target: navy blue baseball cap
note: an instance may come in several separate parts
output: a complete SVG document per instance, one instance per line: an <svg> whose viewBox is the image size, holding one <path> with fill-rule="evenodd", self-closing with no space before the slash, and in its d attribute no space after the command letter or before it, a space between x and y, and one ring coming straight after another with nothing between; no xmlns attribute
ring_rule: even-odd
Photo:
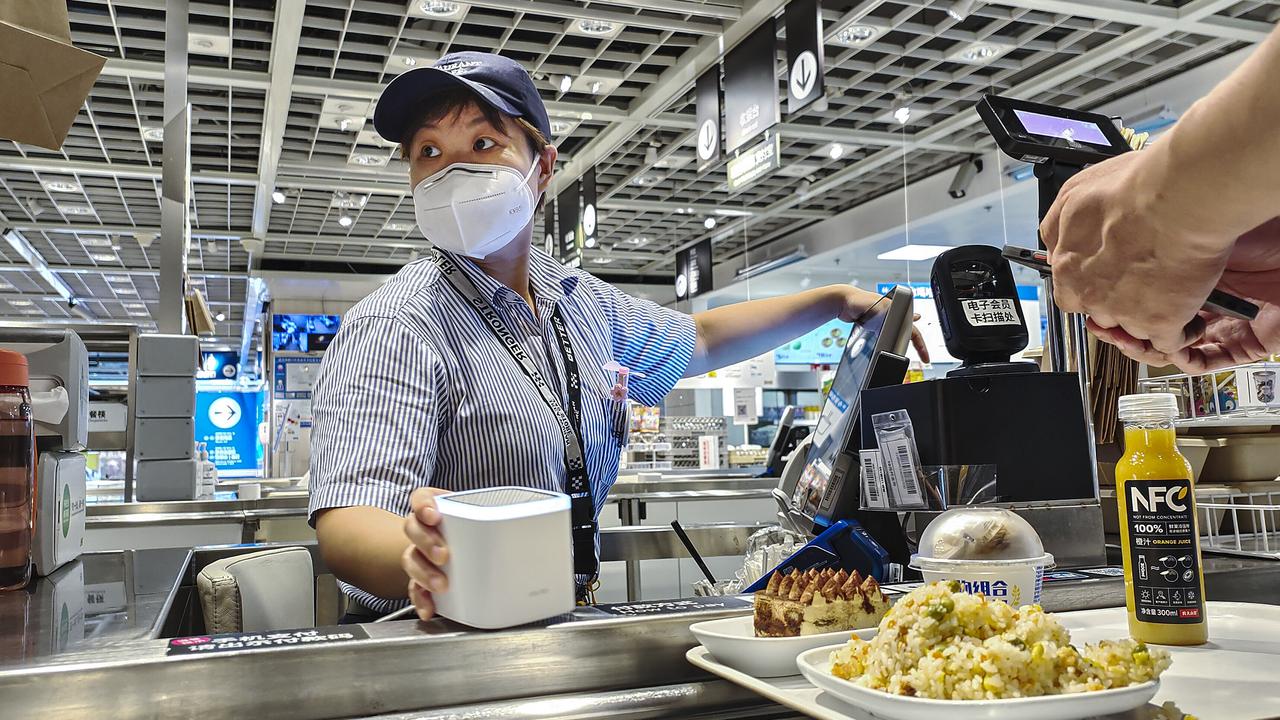
<svg viewBox="0 0 1280 720"><path fill-rule="evenodd" d="M550 121L543 101L529 73L514 60L492 53L465 51L445 55L430 67L417 68L401 74L384 89L378 101L373 118L374 127L381 137L390 142L401 142L415 113L434 95L451 88L461 86L473 91L484 102L503 113L523 119L540 131L547 140L551 139Z"/></svg>

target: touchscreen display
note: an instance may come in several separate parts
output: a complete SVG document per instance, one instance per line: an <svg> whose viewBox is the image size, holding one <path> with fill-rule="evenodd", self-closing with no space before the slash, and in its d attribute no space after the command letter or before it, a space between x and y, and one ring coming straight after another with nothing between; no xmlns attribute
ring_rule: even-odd
<svg viewBox="0 0 1280 720"><path fill-rule="evenodd" d="M877 309L853 328L816 426L812 445L807 457L806 468L796 488L793 507L809 517L814 516L840 452L844 449L859 411L860 394L868 381L872 362L890 305L886 298L879 301Z"/></svg>
<svg viewBox="0 0 1280 720"><path fill-rule="evenodd" d="M1027 132L1037 136L1063 139L1073 142L1083 142L1110 147L1111 143L1098 125L1088 122L1016 109L1014 113Z"/></svg>

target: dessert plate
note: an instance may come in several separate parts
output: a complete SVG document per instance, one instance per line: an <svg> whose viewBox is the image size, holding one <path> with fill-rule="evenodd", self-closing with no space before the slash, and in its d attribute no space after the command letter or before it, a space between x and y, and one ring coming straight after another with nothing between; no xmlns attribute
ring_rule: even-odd
<svg viewBox="0 0 1280 720"><path fill-rule="evenodd" d="M867 640L875 634L876 626L863 630L837 632L781 638L755 637L753 615L745 615L691 624L690 629L700 643L724 664L756 677L779 677L797 674L796 657L805 651L846 641L853 633Z"/></svg>
<svg viewBox="0 0 1280 720"><path fill-rule="evenodd" d="M1156 694L1161 686L1158 680L1117 689L1026 698L995 700L941 700L902 696L867 688L830 674L830 653L841 648L843 643L806 651L795 660L802 675L816 687L885 720L932 720L945 717L949 720L990 720L1028 718L1039 720L1069 720L1121 713L1146 705Z"/></svg>

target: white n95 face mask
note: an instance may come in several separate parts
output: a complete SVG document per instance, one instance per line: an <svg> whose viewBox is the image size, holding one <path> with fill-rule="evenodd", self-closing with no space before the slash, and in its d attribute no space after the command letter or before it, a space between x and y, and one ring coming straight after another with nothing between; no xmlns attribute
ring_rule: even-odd
<svg viewBox="0 0 1280 720"><path fill-rule="evenodd" d="M416 219L422 234L439 249L480 260L506 247L533 218L537 199L527 183L538 165L537 160L523 177L518 170L504 165L471 163L456 163L422 180L413 190Z"/></svg>

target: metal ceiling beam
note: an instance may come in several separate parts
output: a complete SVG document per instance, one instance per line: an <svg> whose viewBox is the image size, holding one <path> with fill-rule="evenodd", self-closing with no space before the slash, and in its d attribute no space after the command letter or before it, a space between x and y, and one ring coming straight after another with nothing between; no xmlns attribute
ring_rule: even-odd
<svg viewBox="0 0 1280 720"><path fill-rule="evenodd" d="M466 0L470 6L497 9L571 19L590 18L620 23L629 26L712 36L718 35L722 29L721 22L674 18L658 18L638 13L602 9L597 6L588 10L566 3L551 2L547 0Z"/></svg>
<svg viewBox="0 0 1280 720"><path fill-rule="evenodd" d="M689 0L597 0L595 5L611 5L644 10L651 10L726 20L737 20L741 15L741 2L731 3L693 2Z"/></svg>
<svg viewBox="0 0 1280 720"><path fill-rule="evenodd" d="M153 269L119 268L97 266L63 265L48 265L49 269L56 273L83 274L99 276L105 274L155 277L160 271ZM187 274L192 277L200 277L218 279L245 280L243 272L190 270ZM32 268L26 264L0 263L0 272L32 272Z"/></svg>
<svg viewBox="0 0 1280 720"><path fill-rule="evenodd" d="M280 153L292 95L292 82L306 6L305 0L280 0L276 4L269 68L270 86L267 94L258 163L258 178L256 183L252 229L255 238L264 235L268 227Z"/></svg>
<svg viewBox="0 0 1280 720"><path fill-rule="evenodd" d="M0 171L9 170L72 174L130 179L161 180L163 170L158 166L150 166L133 163L119 163L31 158L6 158L0 159ZM198 170L193 170L192 183L245 186L254 186L257 182L257 175L250 173Z"/></svg>
<svg viewBox="0 0 1280 720"><path fill-rule="evenodd" d="M190 65L189 70L189 84L232 87L239 89L249 89L266 90L270 89L270 79L268 74L227 68L213 68ZM102 77L116 77L153 81L161 84L164 79L164 64L160 62L129 60L112 58L107 60L101 73Z"/></svg>
<svg viewBox="0 0 1280 720"><path fill-rule="evenodd" d="M1116 22L1142 27L1164 27L1183 18L1186 8L1176 8L1147 4L1130 0L1091 0L1085 3L1074 0L984 0L989 4ZM1260 42L1268 36L1273 28L1268 23L1230 18L1202 16L1202 19L1184 23L1181 30L1207 36L1246 42Z"/></svg>
<svg viewBox="0 0 1280 720"><path fill-rule="evenodd" d="M675 201L657 201L625 199L613 197L599 202L600 209L617 209L644 212L651 212L670 213L677 209L693 208L695 214L707 215L712 213L723 206L704 203L679 203ZM797 209L790 209L784 213L788 216L818 220L827 219L831 214L821 211Z"/></svg>

